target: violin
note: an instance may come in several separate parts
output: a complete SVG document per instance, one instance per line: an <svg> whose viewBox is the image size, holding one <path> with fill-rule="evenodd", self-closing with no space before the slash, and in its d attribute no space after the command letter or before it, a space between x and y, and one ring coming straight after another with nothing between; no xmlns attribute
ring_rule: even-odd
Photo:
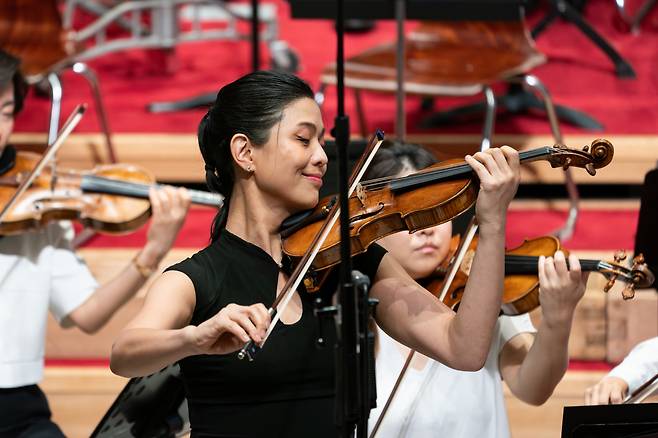
<svg viewBox="0 0 658 438"><path fill-rule="evenodd" d="M476 201L479 184L471 167L464 160L447 160L408 176L400 178L381 178L359 183L349 200L351 252L352 256L365 252L370 244L384 236L402 231L412 232L449 221L470 208ZM591 175L611 162L614 152L613 146L608 140L600 139L580 150L567 149L563 144L520 152L519 157L522 163L546 159L553 167L583 167ZM294 261L302 257L308 246L323 225L325 219L337 202L336 196L323 199L315 209L294 215L284 221L281 228L284 253ZM317 290L327 274L321 271L340 263L340 234L338 225L334 223L313 262L305 283L311 291Z"/></svg>
<svg viewBox="0 0 658 438"><path fill-rule="evenodd" d="M568 256L568 251L562 248L559 240L552 236L545 236L533 239L526 240L519 246L505 252L505 273L501 312L507 315L518 315L532 311L540 305L539 298L538 256L553 256L557 250L561 250ZM603 291L608 292L618 279L626 284L622 293L623 299L632 299L635 288L649 287L654 282L654 275L648 268L641 253L635 257L631 267L625 267L621 263L627 256L621 251L614 255L614 261L580 259L581 271L599 272L609 279ZM474 237L443 299L444 304L456 311L462 298L477 245L477 237ZM425 286L433 294L438 295L444 284L444 279L441 274L431 279Z"/></svg>
<svg viewBox="0 0 658 438"><path fill-rule="evenodd" d="M54 172L50 167L45 167L42 171L12 204L0 223L0 235L13 235L40 228L54 220L76 220L86 227L105 233L123 233L132 231L143 225L150 215L149 188L156 185L154 176L146 170L137 166L125 164L100 165L88 171L65 170L59 169ZM8 145L4 154L15 154L11 168L0 175L0 211L4 211L5 206L14 196L19 186L32 171L41 159L41 155L32 152L16 151ZM224 198L218 194L192 190L188 190L193 203L220 208Z"/></svg>

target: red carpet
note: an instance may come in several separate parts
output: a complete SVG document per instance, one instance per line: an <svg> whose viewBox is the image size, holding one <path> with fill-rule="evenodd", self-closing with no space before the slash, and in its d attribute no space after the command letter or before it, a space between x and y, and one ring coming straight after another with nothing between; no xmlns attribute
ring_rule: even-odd
<svg viewBox="0 0 658 438"><path fill-rule="evenodd" d="M566 248L574 250L602 250L633 249L638 217L638 212L634 210L616 210L612 211L596 210L582 210L577 221L573 237L563 243ZM508 247L518 246L525 239L549 234L562 227L567 216L567 211L561 211L531 210L529 211L513 211L508 214L507 234L506 239Z"/></svg>
<svg viewBox="0 0 658 438"><path fill-rule="evenodd" d="M586 17L632 64L638 75L638 80L620 80L614 74L612 64L573 24L557 21L538 40L538 47L549 57L549 62L533 71L549 87L556 102L589 113L604 124L609 134L657 134L658 128L658 8L647 18L639 37L620 30L614 4L611 0L590 0L585 12ZM248 42L205 42L184 44L177 47L179 69L173 76L163 73L157 57L142 50L123 52L104 56L90 62L99 74L112 130L117 133L157 132L193 133L203 112L198 110L165 115L154 115L146 112L145 107L149 102L180 98L211 91L249 71L250 55ZM293 20L289 17L289 7L285 1L275 0L279 11L281 36L301 56L302 68L300 75L316 87L320 69L335 57L335 36L331 22L325 21ZM394 97L384 95L367 95L365 103L370 130L377 126L392 133L394 115ZM361 35L349 35L346 41L346 51L348 56L380 43L394 40L394 22L378 22L376 31ZM498 118L496 131L500 133L550 133L544 117L517 116ZM27 106L31 110L18 118L17 132L45 132L49 102L31 97ZM64 114L81 101L91 102L88 88L81 78L69 73L64 76ZM408 99L409 131L417 132L413 122L421 118L418 99ZM332 127L335 110L334 89L329 89L325 111L325 124ZM443 128L443 132L480 132L480 121ZM81 124L79 132L93 132L99 129L94 114L89 113ZM346 109L351 116L355 115L352 94L347 92ZM438 101L437 106L444 108L460 101L452 99ZM577 129L563 125L565 132L582 132ZM534 13L528 21L535 22L542 14ZM353 117L352 131L358 130ZM415 25L409 22L408 30Z"/></svg>

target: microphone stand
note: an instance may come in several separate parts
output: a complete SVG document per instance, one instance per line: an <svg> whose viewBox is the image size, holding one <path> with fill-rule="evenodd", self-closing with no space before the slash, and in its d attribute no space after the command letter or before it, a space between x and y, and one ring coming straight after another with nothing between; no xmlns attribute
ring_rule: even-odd
<svg viewBox="0 0 658 438"><path fill-rule="evenodd" d="M259 0L251 0L252 15L251 16L251 38L252 60L252 71L256 71L260 70L260 40L259 17Z"/></svg>
<svg viewBox="0 0 658 438"><path fill-rule="evenodd" d="M341 254L339 295L338 308L333 312L337 336L335 348L336 390L335 417L342 437L353 438L356 430L358 437L367 437L367 429L369 412L374 399L369 388L374 388L374 344L372 334L368 334L368 321L371 309L376 303L368 297L369 279L361 273L352 270L349 223L348 175L349 117L345 114L344 99L344 0L337 0L336 28L337 42L336 68L337 76L337 113L332 134L335 139L338 154L340 218Z"/></svg>

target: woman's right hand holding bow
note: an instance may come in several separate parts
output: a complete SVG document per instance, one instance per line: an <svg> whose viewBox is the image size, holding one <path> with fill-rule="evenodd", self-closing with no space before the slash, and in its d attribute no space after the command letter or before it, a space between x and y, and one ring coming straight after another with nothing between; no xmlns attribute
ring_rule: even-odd
<svg viewBox="0 0 658 438"><path fill-rule="evenodd" d="M258 344L262 343L270 323L270 315L263 304L259 303L249 306L243 306L231 303L219 311L216 315L193 328L190 333L194 347L198 354L228 354L239 350L247 342L251 340Z"/></svg>

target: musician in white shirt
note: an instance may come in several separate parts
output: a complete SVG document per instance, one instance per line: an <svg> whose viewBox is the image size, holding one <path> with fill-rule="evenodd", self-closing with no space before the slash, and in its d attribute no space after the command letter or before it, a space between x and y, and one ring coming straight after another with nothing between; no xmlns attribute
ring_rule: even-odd
<svg viewBox="0 0 658 438"><path fill-rule="evenodd" d="M151 208L153 216L147 237L147 242L121 272L105 284L99 285L82 259L75 254L72 245L74 231L71 223L67 221L52 222L38 229L17 235L0 236L0 437L63 437L61 430L50 418L50 410L45 396L37 385L43 376L46 326L48 310L63 327L75 326L87 333L94 333L106 323L117 309L134 296L171 247L183 223L190 203L186 190L167 187L161 190L152 190L150 194ZM15 162L16 152L8 143L14 124L14 118L22 107L24 96L24 83L18 71L18 60L0 49L0 175L11 169Z"/></svg>
<svg viewBox="0 0 658 438"><path fill-rule="evenodd" d="M541 258L539 262L540 298L542 305L542 321L536 331L527 315L499 316L488 357L483 368L475 372L456 371L416 352L398 392L375 435L379 438L428 437L472 438L491 437L501 438L510 436L503 394L502 382L503 378L514 395L521 400L532 405L541 405L548 399L565 372L568 364L568 342L575 306L584 293L587 274L581 274L578 259L573 256L569 257L570 271L563 252L557 252L554 257ZM413 233L403 232L390 235L378 241L414 279L422 279L433 273L445 258L449 249L452 227L450 222ZM382 146L369 167L366 179L391 176L402 177L437 162L430 153L417 145L394 143ZM369 425L371 432L380 415L409 350L378 329L378 344L376 360L377 394L377 408L371 411Z"/></svg>
<svg viewBox="0 0 658 438"><path fill-rule="evenodd" d="M631 394L647 381L658 374L658 336L644 341L635 346L622 362L608 373L599 383L586 389L584 402L588 405L611 404L619 404L625 399L627 395Z"/></svg>

